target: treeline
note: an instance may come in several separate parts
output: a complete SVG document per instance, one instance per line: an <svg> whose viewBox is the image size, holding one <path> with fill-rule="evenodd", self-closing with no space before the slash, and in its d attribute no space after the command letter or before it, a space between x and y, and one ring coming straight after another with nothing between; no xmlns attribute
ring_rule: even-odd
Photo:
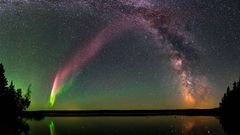
<svg viewBox="0 0 240 135"><path fill-rule="evenodd" d="M31 101L30 100L30 95L31 91L30 90L30 86L27 90L27 92L25 95L23 94L21 89L16 89L12 81L11 81L9 85L8 82L5 76L5 72L4 68L2 64L0 64L0 109L1 107L0 112L2 114L14 116L14 115L17 116L23 111L27 109L30 105Z"/></svg>

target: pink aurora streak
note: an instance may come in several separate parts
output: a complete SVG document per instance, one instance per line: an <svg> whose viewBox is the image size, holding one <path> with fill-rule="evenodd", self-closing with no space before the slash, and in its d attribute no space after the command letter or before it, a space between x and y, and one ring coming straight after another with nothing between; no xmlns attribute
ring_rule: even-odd
<svg viewBox="0 0 240 135"><path fill-rule="evenodd" d="M208 95L208 89L204 81L200 78L192 75L185 55L170 41L172 37L176 37L181 39L181 34L179 37L179 33L171 31L170 27L170 21L168 16L160 10L153 7L149 8L142 8L140 7L134 12L131 11L131 15L121 16L126 19L123 19L114 21L99 32L90 42L86 44L84 48L80 48L72 58L63 67L59 69L55 77L51 93L50 100L50 104L53 106L55 98L62 86L65 81L76 71L80 69L89 62L92 58L98 54L102 47L116 35L120 34L124 31L129 29L136 25L145 27L149 31L150 31L157 41L159 41L164 50L169 54L170 60L178 78L180 86L181 93L183 98L186 103L193 104L199 99L204 101ZM182 46L188 48L184 42L186 41L181 41Z"/></svg>
<svg viewBox="0 0 240 135"><path fill-rule="evenodd" d="M54 79L50 99L50 105L53 106L55 101L56 96L60 90L64 82L76 71L80 69L90 61L90 59L97 55L103 46L105 44L113 38L113 36L126 30L133 25L130 25L127 19L123 19L121 20L117 20L100 31L90 42L86 44L84 48L80 48L75 54L63 67L59 69Z"/></svg>

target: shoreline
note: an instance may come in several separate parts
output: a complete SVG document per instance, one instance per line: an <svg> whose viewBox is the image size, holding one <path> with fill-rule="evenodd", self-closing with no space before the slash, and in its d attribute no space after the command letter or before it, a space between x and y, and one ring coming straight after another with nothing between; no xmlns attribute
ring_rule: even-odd
<svg viewBox="0 0 240 135"><path fill-rule="evenodd" d="M22 114L23 117L34 117L38 116L47 117L65 117L70 116L70 117L74 116L78 117L76 116L157 116L176 115L195 116L217 116L220 114L218 108L214 108L212 109L189 109L163 110L48 110L28 111L24 111Z"/></svg>

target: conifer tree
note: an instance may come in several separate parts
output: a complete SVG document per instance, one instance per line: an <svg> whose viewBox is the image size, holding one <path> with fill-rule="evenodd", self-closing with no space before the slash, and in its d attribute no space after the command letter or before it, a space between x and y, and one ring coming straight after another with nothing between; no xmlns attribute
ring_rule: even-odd
<svg viewBox="0 0 240 135"><path fill-rule="evenodd" d="M31 91L30 90L30 86L27 90L26 96L25 94L23 97L22 90L20 89L16 89L13 82L11 81L10 85L8 86L7 80L4 73L6 73L5 72L4 68L2 64L0 64L0 107L2 108L0 113L3 113L7 115L18 115L23 111L27 109L30 105L30 95Z"/></svg>

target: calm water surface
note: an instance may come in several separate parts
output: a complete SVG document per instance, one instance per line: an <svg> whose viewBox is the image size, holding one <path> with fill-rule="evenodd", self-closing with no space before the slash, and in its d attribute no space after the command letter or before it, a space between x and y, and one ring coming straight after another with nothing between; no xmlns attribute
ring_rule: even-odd
<svg viewBox="0 0 240 135"><path fill-rule="evenodd" d="M198 116L155 116L153 117L47 117L42 120L38 121L32 120L28 120L27 122L30 128L29 133L31 135L226 135L220 124L218 119L214 117Z"/></svg>

